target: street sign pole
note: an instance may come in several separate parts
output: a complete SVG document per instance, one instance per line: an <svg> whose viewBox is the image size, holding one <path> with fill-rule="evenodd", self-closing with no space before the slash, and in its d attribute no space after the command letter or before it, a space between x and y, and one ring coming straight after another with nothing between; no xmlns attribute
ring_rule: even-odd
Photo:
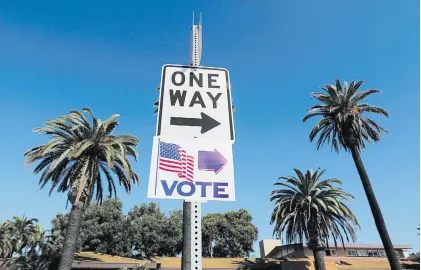
<svg viewBox="0 0 421 270"><path fill-rule="evenodd" d="M201 66L202 44L202 24L200 15L199 25L194 23L194 13L191 31L190 60L188 65L181 65L167 64L163 66L161 75L160 96L154 105L158 107L158 114L156 134L153 141L148 191L148 198L167 199L183 199L183 242L181 266L183 270L202 270L202 254L201 203L211 200L226 201L235 201L234 168L233 164L232 145L235 140L232 110L232 101L228 70L222 68Z"/></svg>
<svg viewBox="0 0 421 270"><path fill-rule="evenodd" d="M182 261L182 270L202 270L202 243L201 220L201 203L198 201L185 201L183 203L183 238ZM193 17L191 32L190 64L192 67L196 67L200 66L200 63L202 51L202 31L201 12L198 25L194 25L194 12Z"/></svg>

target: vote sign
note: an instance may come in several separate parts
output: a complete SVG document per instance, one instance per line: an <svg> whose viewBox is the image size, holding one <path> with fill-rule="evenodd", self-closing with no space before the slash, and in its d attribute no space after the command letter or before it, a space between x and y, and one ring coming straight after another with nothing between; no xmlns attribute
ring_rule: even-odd
<svg viewBox="0 0 421 270"><path fill-rule="evenodd" d="M148 193L148 198L175 199L179 199L201 201L215 200L226 201L235 201L234 177L234 173L232 153L232 142L228 141L224 142L217 142L198 139L190 140L182 139L173 140L154 137L149 180Z"/></svg>
<svg viewBox="0 0 421 270"><path fill-rule="evenodd" d="M231 96L229 84L229 75L227 69L206 67L194 67L178 65L165 65L162 70L157 129L156 135L163 138L199 138L226 141L234 141L234 133Z"/></svg>

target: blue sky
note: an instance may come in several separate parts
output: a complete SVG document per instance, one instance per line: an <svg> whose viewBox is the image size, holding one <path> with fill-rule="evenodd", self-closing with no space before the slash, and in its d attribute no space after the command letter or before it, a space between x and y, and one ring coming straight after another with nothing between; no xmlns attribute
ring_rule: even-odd
<svg viewBox="0 0 421 270"><path fill-rule="evenodd" d="M65 211L65 194L55 194L48 198L48 189L36 192L38 178L24 165L23 152L31 147L46 142L47 138L33 133L31 129L73 109L92 108L96 116L103 119L115 113L121 114L118 132L132 134L140 137L139 160L135 167L141 177L141 184L129 195L119 192L126 211L135 205L149 201L146 197L151 148L156 125L152 104L157 97L162 64L188 64L191 11L203 12L203 50L202 65L224 67L230 71L233 100L237 109L235 116L236 141L234 148L236 183L236 202L209 202L203 205L203 212L221 212L242 208L250 211L259 230L259 240L273 236L269 222L272 206L268 196L277 177L291 174L294 167L304 170L319 167L327 169L326 177L337 177L343 179L343 188L355 196L351 206L363 228L358 233L357 243L381 243L359 178L350 155L346 153L335 154L328 148L319 151L308 140L308 134L314 122L303 124L301 120L307 109L316 103L309 95L336 78L343 80L365 80L363 89L376 88L384 91L367 99L369 103L387 108L391 118L377 120L391 132L378 144L369 146L362 156L372 182L392 239L395 244L412 244L419 251L418 225L420 220L419 99L419 58L419 1L364 0L352 1L286 1L137 1L125 1L123 5L112 1L74 1L70 2L44 1L30 2L0 1L0 112L3 116L0 135L1 171L0 221L22 214L38 218L44 227L50 227L50 221L56 213ZM181 207L183 202L158 200L159 205L166 211Z"/></svg>

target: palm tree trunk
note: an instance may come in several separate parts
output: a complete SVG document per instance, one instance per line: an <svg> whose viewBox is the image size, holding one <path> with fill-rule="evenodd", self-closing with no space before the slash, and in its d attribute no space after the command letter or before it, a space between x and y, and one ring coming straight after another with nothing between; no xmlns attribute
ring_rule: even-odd
<svg viewBox="0 0 421 270"><path fill-rule="evenodd" d="M83 211L83 202L79 202L75 205L73 205L70 213L69 220L66 230L66 234L63 246L60 262L58 270L70 270L73 262L74 254L76 252L78 236L79 234L82 217Z"/></svg>
<svg viewBox="0 0 421 270"><path fill-rule="evenodd" d="M357 169L369 203L375 222L378 231L387 255L391 269L394 270L401 270L402 268L399 262L394 249L386 227L384 219L377 201L373 190L368 176L365 169L358 150L354 145L351 149L352 156Z"/></svg>
<svg viewBox="0 0 421 270"><path fill-rule="evenodd" d="M319 231L317 229L316 220L313 219L313 220L308 223L309 230L309 234L310 240L309 238L308 246L313 252L314 259L315 265L315 270L326 270L325 262L324 258L326 253L325 249L326 245L325 241L322 241L319 235Z"/></svg>
<svg viewBox="0 0 421 270"><path fill-rule="evenodd" d="M325 250L326 249L317 248L319 249L314 249L313 252L315 264L315 269L318 270L326 270L325 262L324 258L326 253Z"/></svg>

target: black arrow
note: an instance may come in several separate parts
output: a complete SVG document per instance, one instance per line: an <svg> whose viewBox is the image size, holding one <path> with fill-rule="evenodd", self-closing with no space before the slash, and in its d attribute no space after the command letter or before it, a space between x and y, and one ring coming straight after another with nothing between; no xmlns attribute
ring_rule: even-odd
<svg viewBox="0 0 421 270"><path fill-rule="evenodd" d="M175 117L171 117L170 120L170 125L185 126L200 126L201 128L201 134L205 133L210 130L220 125L220 123L214 119L204 113L201 113L201 118L193 118Z"/></svg>

